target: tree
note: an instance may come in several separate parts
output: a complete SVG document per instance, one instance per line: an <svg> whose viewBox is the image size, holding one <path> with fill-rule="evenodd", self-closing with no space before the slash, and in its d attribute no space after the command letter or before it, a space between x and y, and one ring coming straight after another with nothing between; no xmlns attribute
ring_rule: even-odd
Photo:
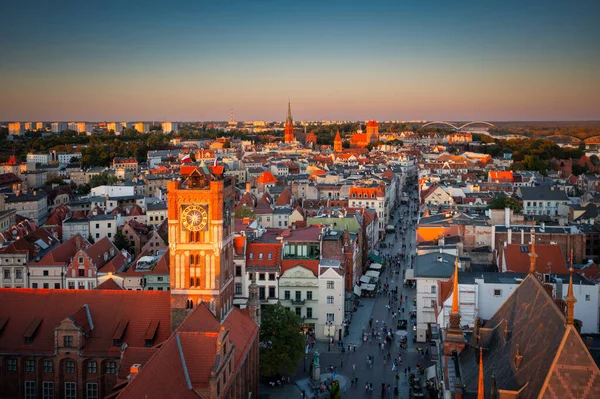
<svg viewBox="0 0 600 399"><path fill-rule="evenodd" d="M95 175L90 178L89 183L90 187L92 188L104 185L111 185L117 183L118 179L115 175L104 173L100 173L102 174Z"/></svg>
<svg viewBox="0 0 600 399"><path fill-rule="evenodd" d="M114 245L120 250L124 249L128 251L129 251L130 247L130 243L126 236L120 231L119 231L115 234L114 239Z"/></svg>
<svg viewBox="0 0 600 399"><path fill-rule="evenodd" d="M269 377L275 376L280 374L285 370L293 370L304 355L305 339L300 333L299 319L297 315L279 303L266 307L261 316L260 339L260 372L262 376Z"/></svg>
<svg viewBox="0 0 600 399"><path fill-rule="evenodd" d="M62 178L58 177L53 177L53 178L46 180L45 185L51 186L51 185L55 184L60 185L64 185L66 184L64 180Z"/></svg>
<svg viewBox="0 0 600 399"><path fill-rule="evenodd" d="M244 206L242 206L235 210L235 211L234 215L236 219L251 218L255 218L256 216L252 209L248 207Z"/></svg>
<svg viewBox="0 0 600 399"><path fill-rule="evenodd" d="M503 195L499 195L494 198L491 202L489 206L490 209L503 209L508 208L512 209L515 213L521 213L523 209L522 205L517 199Z"/></svg>

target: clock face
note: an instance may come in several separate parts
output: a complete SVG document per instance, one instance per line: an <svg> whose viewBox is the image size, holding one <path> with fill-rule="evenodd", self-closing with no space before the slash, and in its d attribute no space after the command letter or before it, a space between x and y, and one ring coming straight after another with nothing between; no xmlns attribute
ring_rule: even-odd
<svg viewBox="0 0 600 399"><path fill-rule="evenodd" d="M203 230L207 227L208 217L207 211L205 207L200 205L191 205L186 207L183 211L181 215L182 224L184 228L190 231L196 231Z"/></svg>

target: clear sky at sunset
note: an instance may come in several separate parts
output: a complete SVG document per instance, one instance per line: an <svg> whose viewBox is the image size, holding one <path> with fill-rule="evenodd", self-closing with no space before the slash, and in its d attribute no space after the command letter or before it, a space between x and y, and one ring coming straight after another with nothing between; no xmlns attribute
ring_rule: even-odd
<svg viewBox="0 0 600 399"><path fill-rule="evenodd" d="M0 120L227 120L232 107L238 120L284 120L290 97L295 120L334 119L555 120L600 120L600 0L557 1L400 1L234 1L78 1L3 1L0 6Z"/></svg>

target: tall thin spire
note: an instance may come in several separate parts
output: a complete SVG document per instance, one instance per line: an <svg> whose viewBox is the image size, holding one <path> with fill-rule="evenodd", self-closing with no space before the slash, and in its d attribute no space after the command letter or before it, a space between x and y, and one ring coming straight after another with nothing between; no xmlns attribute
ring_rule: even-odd
<svg viewBox="0 0 600 399"><path fill-rule="evenodd" d="M288 98L288 111L286 121L286 123L290 123L291 125L292 121L291 106L290 100Z"/></svg>
<svg viewBox="0 0 600 399"><path fill-rule="evenodd" d="M535 223L536 222L532 221L531 236L531 250L529 254L530 258L530 267L529 272L530 274L534 274L536 270L536 260L538 255L536 254L535 249Z"/></svg>
<svg viewBox="0 0 600 399"><path fill-rule="evenodd" d="M574 307L577 300L574 295L573 288L573 250L571 250L570 259L570 267L569 271L570 273L570 277L567 296L565 300L567 304L567 324L574 325Z"/></svg>
<svg viewBox="0 0 600 399"><path fill-rule="evenodd" d="M459 259L457 255L455 262L454 280L453 283L453 291L452 308L451 312L454 313L459 313L459 286L458 281Z"/></svg>
<svg viewBox="0 0 600 399"><path fill-rule="evenodd" d="M478 399L485 399L484 376L483 360L482 355L482 348L480 345L479 364L479 368L478 389Z"/></svg>

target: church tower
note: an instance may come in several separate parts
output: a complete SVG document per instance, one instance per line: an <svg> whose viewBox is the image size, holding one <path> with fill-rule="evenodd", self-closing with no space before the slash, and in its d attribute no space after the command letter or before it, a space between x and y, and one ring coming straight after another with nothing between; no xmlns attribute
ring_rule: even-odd
<svg viewBox="0 0 600 399"><path fill-rule="evenodd" d="M170 277L172 328L175 329L200 302L205 302L218 319L222 320L231 308L233 301L233 239L232 208L234 204L234 182L232 177L222 176L223 166L214 165L210 169L205 166L181 171L182 181L175 181L167 183L168 209L168 226L170 265Z"/></svg>
<svg viewBox="0 0 600 399"><path fill-rule="evenodd" d="M366 127L366 136L367 144L371 143L375 143L380 140L379 139L379 130L377 121L371 120L367 122Z"/></svg>
<svg viewBox="0 0 600 399"><path fill-rule="evenodd" d="M286 120L285 124L284 137L284 142L286 143L290 143L295 142L294 131L294 126L291 111L291 106L289 101L288 103L288 111Z"/></svg>
<svg viewBox="0 0 600 399"><path fill-rule="evenodd" d="M337 153L341 153L342 151L342 139L340 135L339 131L338 131L335 137L334 142L334 152Z"/></svg>

